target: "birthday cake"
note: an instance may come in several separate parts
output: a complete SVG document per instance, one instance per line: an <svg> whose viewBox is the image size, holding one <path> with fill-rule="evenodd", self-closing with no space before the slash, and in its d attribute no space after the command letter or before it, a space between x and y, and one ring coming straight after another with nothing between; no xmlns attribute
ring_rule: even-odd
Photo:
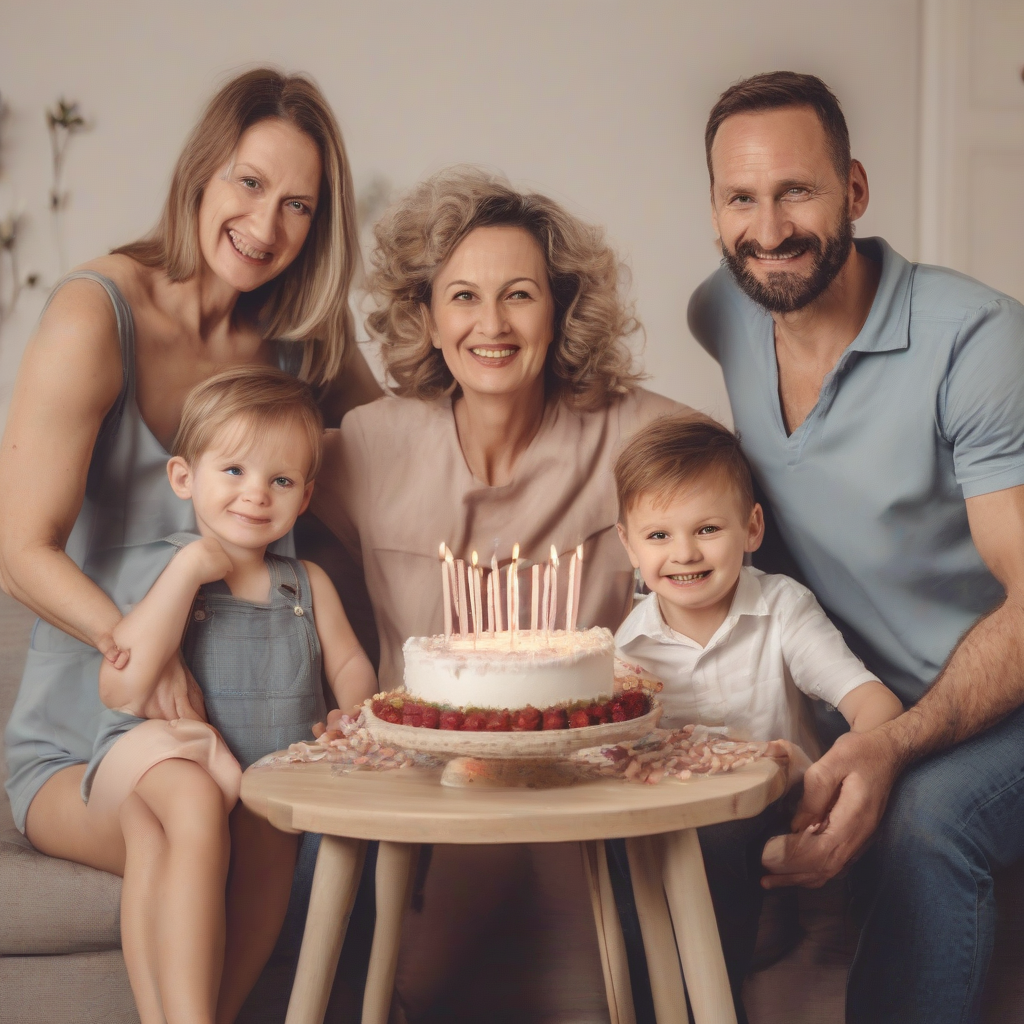
<svg viewBox="0 0 1024 1024"><path fill-rule="evenodd" d="M410 638L404 643L404 690L376 696L371 703L374 717L395 724L463 731L526 731L579 728L640 718L651 710L651 701L642 687L616 687L614 639L607 628L575 629L582 561L582 545L573 556L566 599L565 629L551 628L556 619L557 557L553 550L541 589L539 566L534 566L530 628L504 628L496 563L485 587L474 553L472 565L454 560L442 544L442 578L445 602L445 634ZM519 622L518 548L516 544L507 582L509 623Z"/></svg>

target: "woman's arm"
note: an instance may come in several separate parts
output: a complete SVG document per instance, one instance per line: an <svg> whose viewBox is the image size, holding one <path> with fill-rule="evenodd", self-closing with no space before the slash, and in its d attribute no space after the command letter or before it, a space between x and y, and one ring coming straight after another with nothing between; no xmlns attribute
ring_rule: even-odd
<svg viewBox="0 0 1024 1024"><path fill-rule="evenodd" d="M176 660L181 640L196 591L201 584L223 578L233 568L230 559L215 540L203 538L188 545L175 555L146 595L113 629L113 641L120 654L116 662L104 661L99 673L99 695L105 705L143 717L162 717L150 702L169 662Z"/></svg>
<svg viewBox="0 0 1024 1024"><path fill-rule="evenodd" d="M82 505L91 455L101 424L118 396L122 381L121 356L114 311L101 285L78 279L61 287L52 300L26 350L19 372L0 449L0 473L5 485L0 490L0 586L47 621L107 654L113 650L111 635L121 613L107 595L81 571L63 550Z"/></svg>
<svg viewBox="0 0 1024 1024"><path fill-rule="evenodd" d="M377 680L371 664L353 632L336 591L326 573L313 563L304 562L310 581L315 622L323 653L325 675L341 711L348 712L377 691Z"/></svg>

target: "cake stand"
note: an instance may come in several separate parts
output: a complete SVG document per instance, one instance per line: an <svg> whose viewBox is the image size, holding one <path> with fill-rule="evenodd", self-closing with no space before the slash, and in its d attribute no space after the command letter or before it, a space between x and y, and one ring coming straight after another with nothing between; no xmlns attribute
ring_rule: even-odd
<svg viewBox="0 0 1024 1024"><path fill-rule="evenodd" d="M568 755L583 749L612 745L642 738L654 730L661 716L661 704L652 700L653 707L646 715L623 722L614 722L578 728L517 732L453 731L393 724L377 718L368 704L364 709L367 730L379 744L450 758L441 776L442 786L517 787L542 788L574 784L588 773L587 766L567 760Z"/></svg>

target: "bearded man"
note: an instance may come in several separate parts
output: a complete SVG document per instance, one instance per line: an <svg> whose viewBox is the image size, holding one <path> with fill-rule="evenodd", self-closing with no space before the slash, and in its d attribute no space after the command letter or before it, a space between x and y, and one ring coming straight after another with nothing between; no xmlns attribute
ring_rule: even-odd
<svg viewBox="0 0 1024 1024"><path fill-rule="evenodd" d="M851 159L847 127L837 100L824 83L812 76L780 72L750 78L726 90L712 111L705 131L713 218L726 264L696 290L688 310L693 334L721 365L742 443L799 570L854 649L908 707L903 715L867 734L844 734L807 773L802 804L764 885L822 885L866 851L853 876L867 896L865 925L847 986L847 1020L855 1024L964 1022L977 1019L994 934L993 872L1024 857L1024 393L1024 306L953 271L910 263L879 238L853 239L853 224L868 206L868 180L862 163Z"/></svg>

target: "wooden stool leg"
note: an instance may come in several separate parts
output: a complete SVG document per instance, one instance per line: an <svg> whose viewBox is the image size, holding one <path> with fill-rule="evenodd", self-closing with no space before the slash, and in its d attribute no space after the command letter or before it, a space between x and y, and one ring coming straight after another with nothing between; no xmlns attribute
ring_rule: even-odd
<svg viewBox="0 0 1024 1024"><path fill-rule="evenodd" d="M663 878L695 1024L736 1024L736 1015L697 833L695 829L688 829L663 836L664 848Z"/></svg>
<svg viewBox="0 0 1024 1024"><path fill-rule="evenodd" d="M604 841L579 843L591 899L601 958L611 1024L636 1024L625 945L609 874Z"/></svg>
<svg viewBox="0 0 1024 1024"><path fill-rule="evenodd" d="M363 999L362 1024L388 1024L400 943L402 917L409 902L419 845L380 841L378 851L375 880L376 896L376 919L365 990Z"/></svg>
<svg viewBox="0 0 1024 1024"><path fill-rule="evenodd" d="M673 931L662 883L662 851L659 836L627 839L626 844L635 901L643 938L657 1024L688 1024L685 990L682 979Z"/></svg>
<svg viewBox="0 0 1024 1024"><path fill-rule="evenodd" d="M310 900L297 968L286 1015L286 1024L322 1024L327 1006L341 950L356 896L366 848L366 842L345 838L323 835L317 856Z"/></svg>

